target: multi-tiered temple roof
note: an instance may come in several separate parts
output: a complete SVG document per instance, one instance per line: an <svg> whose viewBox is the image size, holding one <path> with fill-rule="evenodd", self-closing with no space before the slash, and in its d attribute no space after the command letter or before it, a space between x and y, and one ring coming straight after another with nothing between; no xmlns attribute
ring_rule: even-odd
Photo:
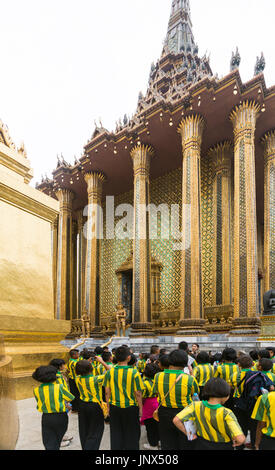
<svg viewBox="0 0 275 470"><path fill-rule="evenodd" d="M240 55L238 50L232 54L229 74L220 79L212 73L208 57L199 55L199 49L194 39L190 14L189 0L173 0L166 38L161 56L157 62L151 66L148 87L145 96L140 92L136 111L130 119L125 115L117 124L115 132L111 132L104 128L102 124L96 126L91 138L84 147L83 157L71 164L60 157L52 179L45 178L37 187L42 191L54 197L56 190L60 187L72 190L75 194L73 206L75 211L82 208L87 204L87 194L84 173L90 171L99 171L105 173L104 193L114 195L130 190L133 186L133 175L130 149L139 142L152 145L156 155L151 164L151 179L155 178L181 166L182 160L181 141L178 134L178 125L186 114L199 113L205 118L206 126L202 147L202 157L217 141L232 140L233 131L229 116L233 108L244 100L255 100L260 106L265 118L258 120L256 135L256 165L258 209L263 210L263 151L260 141L261 136L274 125L273 117L275 110L275 87L267 88L262 73L265 65L263 55L257 59L254 77L246 83L242 82L239 72Z"/></svg>

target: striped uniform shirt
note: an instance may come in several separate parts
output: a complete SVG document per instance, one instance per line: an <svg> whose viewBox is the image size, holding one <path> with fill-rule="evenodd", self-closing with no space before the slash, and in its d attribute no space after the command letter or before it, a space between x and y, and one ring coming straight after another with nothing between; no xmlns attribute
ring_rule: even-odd
<svg viewBox="0 0 275 470"><path fill-rule="evenodd" d="M80 395L80 400L85 402L89 402L102 403L102 388L104 380L104 375L99 375L95 376L92 374L85 376L76 376L76 385L79 391Z"/></svg>
<svg viewBox="0 0 275 470"><path fill-rule="evenodd" d="M274 373L270 371L266 372L262 371L273 383L275 386L275 375Z"/></svg>
<svg viewBox="0 0 275 470"><path fill-rule="evenodd" d="M200 364L196 366L193 370L193 375L197 381L199 386L199 387L203 387L209 379L213 377L214 373L214 368L211 364L207 363L209 364Z"/></svg>
<svg viewBox="0 0 275 470"><path fill-rule="evenodd" d="M62 384L64 388L67 388L69 392L69 387L66 379L62 373L63 372L58 371L56 375L56 383Z"/></svg>
<svg viewBox="0 0 275 470"><path fill-rule="evenodd" d="M235 437L243 434L242 430L238 422L236 417L232 411L220 405L212 405L206 401L194 402L179 413L177 416L182 422L192 420L197 428L196 434L200 437L208 441L219 443L226 443L231 441Z"/></svg>
<svg viewBox="0 0 275 470"><path fill-rule="evenodd" d="M269 392L271 393L261 395L256 402L251 418L260 421L265 422L266 426L262 429L262 433L267 436L275 438L275 392Z"/></svg>
<svg viewBox="0 0 275 470"><path fill-rule="evenodd" d="M183 408L189 405L192 401L192 395L195 393L199 393L199 388L198 384L196 380L193 376L186 374L181 370L163 370L165 371L156 374L154 380L154 384L153 393L156 393L158 396L160 405L169 408ZM179 375L183 374L182 376L172 389L172 386L176 381ZM170 388L172 390L169 392Z"/></svg>
<svg viewBox="0 0 275 470"><path fill-rule="evenodd" d="M157 395L157 393L154 393L153 388L154 390L154 379L146 378L145 379L144 377L143 382L145 388L143 391L143 398L149 398L156 397Z"/></svg>
<svg viewBox="0 0 275 470"><path fill-rule="evenodd" d="M34 389L34 396L37 402L37 408L39 412L46 413L59 413L66 412L65 402L72 401L75 397L61 384L54 382L52 383L48 383L42 384Z"/></svg>
<svg viewBox="0 0 275 470"><path fill-rule="evenodd" d="M99 362L96 362L92 363L92 375L96 376L100 376L105 374L106 370L104 366L100 363Z"/></svg>
<svg viewBox="0 0 275 470"><path fill-rule="evenodd" d="M225 380L230 386L231 383L231 378L234 373L239 371L239 368L237 364L233 363L224 363L219 365L218 365L216 370L214 374L214 377L218 377Z"/></svg>
<svg viewBox="0 0 275 470"><path fill-rule="evenodd" d="M122 408L126 408L132 406L137 406L137 403L135 395L135 391L139 391L143 392L144 388L143 382L141 377L139 373L134 369L128 366L121 366L117 365L106 372L104 381L103 386L110 388L110 404Z"/></svg>
<svg viewBox="0 0 275 470"><path fill-rule="evenodd" d="M70 359L67 365L68 373L68 377L71 379L75 380L76 376L76 372L75 369L77 362L79 362L80 359L79 358L77 359Z"/></svg>
<svg viewBox="0 0 275 470"><path fill-rule="evenodd" d="M253 372L254 371L258 371L258 365L259 361L256 361L255 365L252 367ZM273 365L272 369L268 372L273 372L271 373L275 374L275 363L273 363Z"/></svg>
<svg viewBox="0 0 275 470"><path fill-rule="evenodd" d="M234 372L232 376L231 377L231 383L230 385L234 388L234 392L233 395L235 398L239 398L243 392L245 383L245 377L247 372L251 370L252 369L243 369L237 372Z"/></svg>
<svg viewBox="0 0 275 470"><path fill-rule="evenodd" d="M145 369L146 365L146 360L142 359L143 360L139 360L137 366L138 371L141 373L143 373Z"/></svg>

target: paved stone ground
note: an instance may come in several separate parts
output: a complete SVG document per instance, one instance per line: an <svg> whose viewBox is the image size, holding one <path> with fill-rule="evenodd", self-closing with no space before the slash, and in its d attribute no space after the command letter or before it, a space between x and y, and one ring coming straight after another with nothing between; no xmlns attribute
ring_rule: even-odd
<svg viewBox="0 0 275 470"><path fill-rule="evenodd" d="M44 450L44 448L41 437L41 413L36 410L36 401L33 397L29 399L21 400L17 401L17 405L19 418L19 436L15 450ZM61 450L81 450L78 429L78 415L70 412L69 417L69 424L67 434L74 437L73 439L68 447L61 448ZM110 450L110 444L109 425L105 425L105 429L100 450ZM141 431L140 449L143 449L143 444L147 442L145 430L144 426L141 427L142 433Z"/></svg>

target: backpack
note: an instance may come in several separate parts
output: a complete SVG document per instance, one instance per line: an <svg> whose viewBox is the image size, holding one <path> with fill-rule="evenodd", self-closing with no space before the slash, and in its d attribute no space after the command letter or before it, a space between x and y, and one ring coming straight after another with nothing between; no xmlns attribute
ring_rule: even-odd
<svg viewBox="0 0 275 470"><path fill-rule="evenodd" d="M242 381L238 385L238 389L244 381L244 388L240 398L238 398L235 404L236 407L251 414L255 405L257 399L262 393L261 389L263 388L269 390L273 383L266 375L259 371L248 371Z"/></svg>

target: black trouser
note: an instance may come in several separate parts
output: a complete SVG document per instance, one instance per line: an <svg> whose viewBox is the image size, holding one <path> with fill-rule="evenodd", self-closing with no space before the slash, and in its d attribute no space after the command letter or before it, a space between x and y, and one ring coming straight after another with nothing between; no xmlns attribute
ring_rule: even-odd
<svg viewBox="0 0 275 470"><path fill-rule="evenodd" d="M79 403L79 391L77 387L74 379L69 378L69 385L70 391L75 397L75 399L71 401L72 409L72 411L78 411Z"/></svg>
<svg viewBox="0 0 275 470"><path fill-rule="evenodd" d="M139 450L140 431L139 410L138 406L132 406L125 408L121 408L116 406L110 405L110 428L111 450Z"/></svg>
<svg viewBox="0 0 275 470"><path fill-rule="evenodd" d="M146 428L148 443L149 441L150 446L155 447L157 447L160 439L159 438L159 423L153 418L151 418L144 421L144 424Z"/></svg>
<svg viewBox="0 0 275 470"><path fill-rule="evenodd" d="M101 406L97 403L89 402L85 402L79 399L79 413L78 415L79 433L82 450L99 450L102 438L104 431L104 417L103 412Z"/></svg>
<svg viewBox="0 0 275 470"><path fill-rule="evenodd" d="M274 437L270 437L263 434L262 433L262 438L259 446L259 450L275 450L275 439Z"/></svg>
<svg viewBox="0 0 275 470"><path fill-rule="evenodd" d="M193 449L193 443L187 439L184 433L183 433L173 424L173 419L182 409L169 408L160 406L158 414L159 416L159 432L161 444L161 450L189 450Z"/></svg>
<svg viewBox="0 0 275 470"><path fill-rule="evenodd" d="M234 393L234 390L231 390L229 399L224 403L224 406L234 412L235 398L233 397Z"/></svg>
<svg viewBox="0 0 275 470"><path fill-rule="evenodd" d="M250 412L246 410L242 410L236 406L234 408L234 412L241 427L244 435L247 437L248 433L249 430L250 432L250 436L251 444L254 449L255 445L256 435L257 425L257 421L251 418L252 411ZM244 445L239 448L244 448Z"/></svg>
<svg viewBox="0 0 275 470"><path fill-rule="evenodd" d="M65 411L61 413L42 413L42 438L43 444L46 450L59 450L60 448L61 442L67 430L68 424L68 415Z"/></svg>
<svg viewBox="0 0 275 470"><path fill-rule="evenodd" d="M196 437L198 438L194 441L195 445L195 450L204 450L202 451L208 450L213 451L218 450L216 451L227 450L234 450L233 447L232 442L224 443L208 441L200 437Z"/></svg>

